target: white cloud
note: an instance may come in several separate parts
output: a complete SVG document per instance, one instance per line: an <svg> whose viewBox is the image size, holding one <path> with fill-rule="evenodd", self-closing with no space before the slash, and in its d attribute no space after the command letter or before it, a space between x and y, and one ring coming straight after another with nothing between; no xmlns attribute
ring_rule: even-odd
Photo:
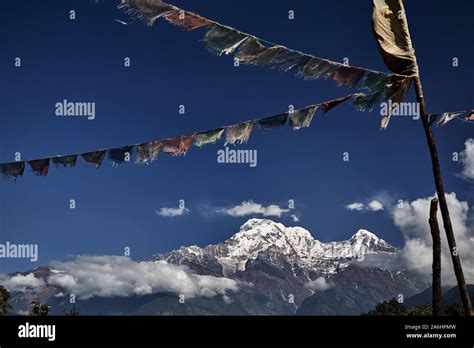
<svg viewBox="0 0 474 348"><path fill-rule="evenodd" d="M429 224L428 225L430 204L433 197L426 198L421 198L411 202L404 202L402 206L397 205L391 208L391 213L394 223L401 231L405 240L405 245L402 251L402 258L407 268L430 277L432 270L432 239ZM474 232L472 228L468 227L468 220L469 208L468 203L458 200L455 193L451 193L446 196L458 249L461 259L465 276L467 282L474 283L474 255L471 251L474 250ZM442 271L443 283L446 285L456 285L456 280L453 271L451 259L444 229L443 228L443 222L440 211L438 211L438 221L440 228L442 243Z"/></svg>
<svg viewBox="0 0 474 348"><path fill-rule="evenodd" d="M465 149L460 155L460 163L462 164L463 168L460 175L463 179L470 181L470 180L474 180L474 140L472 137L471 139L467 139L465 143Z"/></svg>
<svg viewBox="0 0 474 348"><path fill-rule="evenodd" d="M348 205L346 205L346 209L352 211L360 211L364 210L364 205L365 204L356 202Z"/></svg>
<svg viewBox="0 0 474 348"><path fill-rule="evenodd" d="M170 264L164 261L148 262L136 262L126 257L112 256L79 256L72 260L65 262L56 262L51 266L63 272L53 274L47 279L48 284L62 287L69 293L75 293L80 299L87 299L95 296L104 297L123 297L135 295L143 295L161 292L170 292L184 295L188 298L199 297L213 297L219 295L225 296L229 290L234 292L238 290L238 283L232 279L197 275L192 273L187 267Z"/></svg>
<svg viewBox="0 0 474 348"><path fill-rule="evenodd" d="M367 211L367 210L375 212L384 210L384 205L378 200L371 200L367 205L363 203L359 202L356 202L346 205L345 209L352 211Z"/></svg>
<svg viewBox="0 0 474 348"><path fill-rule="evenodd" d="M249 200L250 201L245 201L238 205L231 208L217 209L218 213L229 215L235 217L240 217L252 215L262 215L268 217L281 217L285 213L289 212L289 209L282 208L277 205L270 205L266 207L262 205Z"/></svg>
<svg viewBox="0 0 474 348"><path fill-rule="evenodd" d="M122 297L151 294L161 292L170 292L182 295L188 298L223 296L225 301L231 301L227 293L238 291L240 285L237 281L223 277L205 276L193 274L187 267L170 264L164 261L158 261L136 262L126 257L112 256L79 256L72 260L64 262L55 262L51 265L56 270L45 280L35 277L32 272L26 275L0 276L0 284L12 292L35 292L40 291L42 287L49 285L58 286L64 289L66 293L75 293L79 299L88 299L96 296L101 297Z"/></svg>
<svg viewBox="0 0 474 348"><path fill-rule="evenodd" d="M177 217L189 214L190 210L184 207L175 208L171 208L163 207L156 211L156 214L163 217Z"/></svg>
<svg viewBox="0 0 474 348"><path fill-rule="evenodd" d="M327 281L324 277L321 277L309 282L305 284L305 287L310 290L315 291L324 291L334 287L333 283Z"/></svg>
<svg viewBox="0 0 474 348"><path fill-rule="evenodd" d="M384 210L384 206L383 205L380 201L376 200L373 200L368 204L367 209L368 209L375 212L378 211Z"/></svg>
<svg viewBox="0 0 474 348"><path fill-rule="evenodd" d="M5 288L11 292L31 292L44 285L44 281L40 278L36 278L33 273L28 273L30 274L24 275L18 274L10 277L6 276L0 278L0 282Z"/></svg>

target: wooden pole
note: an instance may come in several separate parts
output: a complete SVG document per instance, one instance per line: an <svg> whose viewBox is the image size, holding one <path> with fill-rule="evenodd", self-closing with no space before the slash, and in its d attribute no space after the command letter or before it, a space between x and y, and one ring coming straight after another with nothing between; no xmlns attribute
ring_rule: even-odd
<svg viewBox="0 0 474 348"><path fill-rule="evenodd" d="M432 283L433 299L433 316L441 316L441 250L441 245L440 232L437 218L438 206L438 199L434 198L431 202L430 215L429 221L433 243L433 261L432 265L433 279Z"/></svg>
<svg viewBox="0 0 474 348"><path fill-rule="evenodd" d="M429 114L426 107L422 86L419 75L414 79L417 101L420 105L421 117L431 157L434 179L438 196L441 213L442 214L443 224L446 234L452 260L453 266L461 296L462 301L465 313L468 316L472 316L472 309L468 291L465 281L462 266L457 248L445 194L444 186L442 180L439 157L435 140L432 130L430 126Z"/></svg>
<svg viewBox="0 0 474 348"><path fill-rule="evenodd" d="M417 101L420 106L421 118L431 158L433 174L443 221L443 225L445 230L455 273L464 309L467 316L472 316L472 309L460 259L455 239L449 212L445 195L444 186L442 180L439 157L435 140L430 124L430 117L425 102L419 71L418 70L413 78L415 87ZM398 16L399 20L404 22L402 26L408 38L407 43L412 48L412 41L410 37L408 26L408 21L406 13L402 16ZM401 7L404 12L402 0L399 0Z"/></svg>

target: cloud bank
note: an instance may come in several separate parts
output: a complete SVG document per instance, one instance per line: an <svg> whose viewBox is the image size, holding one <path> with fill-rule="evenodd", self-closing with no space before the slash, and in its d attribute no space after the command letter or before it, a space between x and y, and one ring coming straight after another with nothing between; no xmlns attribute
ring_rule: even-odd
<svg viewBox="0 0 474 348"><path fill-rule="evenodd" d="M402 251L402 258L407 269L418 272L423 275L430 276L432 272L432 239L428 222L429 216L430 204L433 197L420 198L411 202L403 202L403 205L391 207L391 213L394 223L401 231L405 240L405 245ZM465 277L468 283L474 283L474 232L472 226L469 228L469 206L467 202L459 200L455 193L451 193L446 196L459 253L463 266ZM442 245L442 278L445 285L457 285L454 274L450 255L440 211L438 211L438 222L440 226Z"/></svg>
<svg viewBox="0 0 474 348"><path fill-rule="evenodd" d="M24 275L19 274L12 276L0 276L0 284L4 286L8 290L12 292L34 292L38 288L44 286L44 281L41 279L35 277L33 273L28 273L30 274Z"/></svg>
<svg viewBox="0 0 474 348"><path fill-rule="evenodd" d="M54 270L45 283L42 279L35 278L32 273L25 276L14 276L6 279L3 283L10 291L23 291L29 287L37 288L44 285L54 285L63 288L66 293L75 295L81 299L88 299L96 296L101 297L124 297L136 295L144 295L162 292L170 292L183 295L187 298L202 297L212 297L220 295L227 298L227 292L236 292L239 288L238 283L232 279L198 275L192 273L187 267L174 265L161 261L136 262L126 257L112 256L79 256L72 260L64 262L55 262L50 265Z"/></svg>

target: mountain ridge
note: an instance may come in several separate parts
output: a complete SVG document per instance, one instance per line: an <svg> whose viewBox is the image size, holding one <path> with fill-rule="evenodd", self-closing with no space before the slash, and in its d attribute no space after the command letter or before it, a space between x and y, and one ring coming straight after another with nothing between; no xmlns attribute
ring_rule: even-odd
<svg viewBox="0 0 474 348"><path fill-rule="evenodd" d="M363 258L364 256L381 252L398 253L397 249L367 230L359 229L350 239L338 242L323 243L313 237L310 232L301 227L287 227L282 224L266 219L251 219L242 225L239 231L222 243L210 245L202 248L197 246L182 247L167 253L153 255L150 260L175 260L180 257L184 260L189 257L199 259L206 255L216 258L226 274L245 270L246 262L255 260L259 254L273 248L278 250L284 255L295 265L308 271L315 270L328 274L335 273L338 267L347 267L349 263L355 259ZM328 267L326 273L324 267ZM329 267L330 263L334 264Z"/></svg>
<svg viewBox="0 0 474 348"><path fill-rule="evenodd" d="M426 289L425 285L409 279L402 270L393 271L384 267L365 266L365 257L379 256L383 259L399 255L398 250L374 234L364 229L359 230L347 240L324 243L314 238L309 231L301 227L288 227L268 219L250 219L240 227L239 231L223 242L202 247L194 246L182 247L166 253L154 254L148 260L130 262L149 263L148 267L158 263L179 266L197 276L204 276L203 281L207 281L207 277L226 278L238 285L238 290L215 296L190 298L183 305L179 301L179 294L163 291L140 296L134 293L128 297L101 297L97 294L92 298L78 300L77 304L83 313L92 314L202 315L272 315L317 314L326 315L363 313L371 309L378 303L401 293L409 297ZM47 279L63 271L52 266L43 266L31 271L46 283L39 296L56 308L68 307L67 294L60 286L48 283ZM24 310L31 300L31 294L25 294L23 301L16 298L17 308ZM166 273L172 278L174 273Z"/></svg>

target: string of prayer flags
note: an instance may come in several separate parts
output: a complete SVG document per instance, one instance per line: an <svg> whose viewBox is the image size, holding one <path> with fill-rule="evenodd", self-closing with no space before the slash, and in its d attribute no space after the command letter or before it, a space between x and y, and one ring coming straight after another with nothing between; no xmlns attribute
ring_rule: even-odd
<svg viewBox="0 0 474 348"><path fill-rule="evenodd" d="M289 113L288 118L289 123L293 130L297 130L310 127L314 116L319 106L315 105L303 109L299 109Z"/></svg>
<svg viewBox="0 0 474 348"><path fill-rule="evenodd" d="M213 144L214 144L220 140L225 131L224 127L220 129L212 130L199 133L195 134L194 139L194 145L200 148L201 148L206 145Z"/></svg>
<svg viewBox="0 0 474 348"><path fill-rule="evenodd" d="M38 176L47 176L49 167L50 160L51 159L47 158L46 159L32 160L28 162L33 172Z"/></svg>
<svg viewBox="0 0 474 348"><path fill-rule="evenodd" d="M106 150L101 150L97 151L89 152L81 154L82 157L87 164L91 164L97 166L95 167L99 168L105 156L106 152Z"/></svg>
<svg viewBox="0 0 474 348"><path fill-rule="evenodd" d="M367 75L369 75L360 87L379 91L382 87L383 91L396 75L383 73L361 68L349 66L339 63L316 57L292 50L280 45L266 46L253 36L249 36L243 43L236 40L234 49L241 44L236 56L240 63L258 65L293 73L297 77L307 80L315 80L321 78L334 80L338 86L347 86L351 88L357 87L359 82ZM233 29L226 30L233 30L237 33L243 34ZM405 75L399 78L406 79ZM380 86L382 80L385 84Z"/></svg>
<svg viewBox="0 0 474 348"><path fill-rule="evenodd" d="M137 158L136 163L143 164L149 164L156 160L162 148L162 142L160 141L151 141L153 142L144 143L136 146L137 152Z"/></svg>
<svg viewBox="0 0 474 348"><path fill-rule="evenodd" d="M106 154L114 166L131 161L132 154L136 153L136 164L149 164L157 159L161 151L176 156L183 156L187 154L193 144L200 148L207 145L216 143L221 140L226 132L224 146L231 144L246 144L249 140L255 126L257 122L262 130L273 130L282 128L288 123L293 130L298 130L310 126L317 112L320 108L324 114L347 101L351 100L358 101L364 94L358 93L349 95L336 99L294 110L274 116L251 120L215 129L133 145L98 150L80 154L86 164L91 164L99 168L103 162ZM75 167L79 154L73 154L9 163L0 163L0 171L4 177L15 179L24 174L25 163L29 164L33 172L38 176L47 176L51 162L58 167ZM437 121L437 125L443 125L455 118L468 122L474 121L474 110L430 115L430 123L432 124Z"/></svg>
<svg viewBox="0 0 474 348"><path fill-rule="evenodd" d="M159 0L146 0L146 5L139 6L136 0L123 0L119 8L124 8L134 14L140 13L139 19L144 17L147 24L152 24L157 18L162 17L169 22L179 25L185 22L185 18L190 18L183 26L187 29L193 29L203 26L209 26L203 40L210 51L218 55L229 54L236 52L235 56L239 63L246 64L258 65L293 73L297 77L307 80L315 80L321 78L334 80L338 86L347 86L351 88L366 89L370 92L366 94L360 94L353 104L356 109L360 111L372 110L378 101L383 98L398 102L402 101L410 85L413 73L418 68L407 63L402 68L394 64L388 66L394 71L397 67L401 72L390 74L346 65L299 52L280 45L276 45L232 28L183 10L175 6L166 4ZM407 45L401 52L394 52L390 45L397 46L391 41L379 43L387 53L392 55L403 54L412 63L410 54L411 44L408 37L403 35L403 43ZM381 9L377 9L377 19L374 25L380 40L395 40L391 36L386 38L383 33L391 24L385 19L379 19ZM389 115L382 121L382 128L386 128L391 115ZM391 2L400 0L374 0L378 2Z"/></svg>
<svg viewBox="0 0 474 348"><path fill-rule="evenodd" d="M65 156L57 156L52 158L52 160L56 167L62 166L65 167L69 166L71 167L75 167L78 155L67 155Z"/></svg>
<svg viewBox="0 0 474 348"><path fill-rule="evenodd" d="M93 151L79 154L61 155L46 158L0 164L0 173L9 178L16 178L24 174L25 163L29 164L33 172L38 176L47 176L51 162L57 167L75 167L79 156L88 164L100 167L105 159L106 153L114 166L131 161L132 154L136 151L136 164L149 164L157 159L161 151L176 156L185 156L193 144L198 147L217 143L226 134L225 146L229 144L244 144L248 142L252 133L255 124L259 123L261 129L268 130L282 128L288 121L293 130L309 127L320 104L299 109L275 116L252 120L211 130L199 132L189 135L180 136L133 145Z"/></svg>
<svg viewBox="0 0 474 348"><path fill-rule="evenodd" d="M111 160L115 165L119 165L130 161L132 153L134 149L134 146L128 146L124 147L118 148L108 150L108 154L109 160Z"/></svg>
<svg viewBox="0 0 474 348"><path fill-rule="evenodd" d="M273 130L281 128L287 123L288 117L288 113L284 113L284 114L279 115L262 119L258 121L259 124L261 129L266 130Z"/></svg>
<svg viewBox="0 0 474 348"><path fill-rule="evenodd" d="M252 133L253 127L255 123L254 121L251 121L243 123L226 127L226 140L225 145L230 144L246 144L249 140Z"/></svg>

